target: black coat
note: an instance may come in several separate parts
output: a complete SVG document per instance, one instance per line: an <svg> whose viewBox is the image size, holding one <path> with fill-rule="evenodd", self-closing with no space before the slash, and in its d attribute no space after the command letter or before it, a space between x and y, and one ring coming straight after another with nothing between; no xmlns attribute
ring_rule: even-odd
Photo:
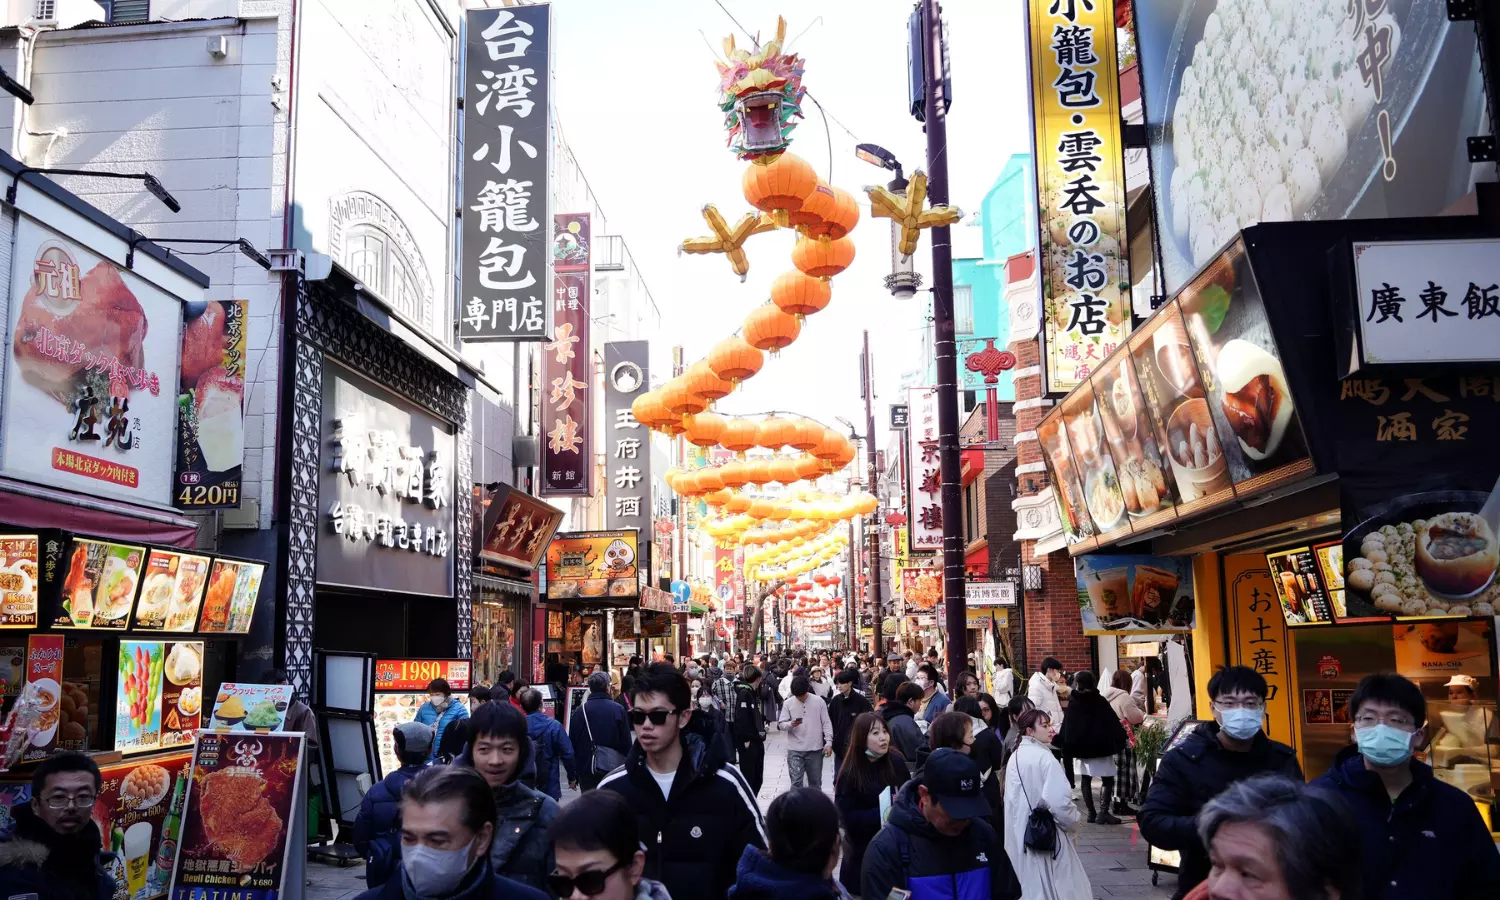
<svg viewBox="0 0 1500 900"><path fill-rule="evenodd" d="M1128 744L1128 737L1119 718L1108 701L1098 691L1073 691L1061 727L1054 743L1068 755L1076 759L1093 759L1114 757Z"/></svg>
<svg viewBox="0 0 1500 900"><path fill-rule="evenodd" d="M835 752L841 758L849 742L855 717L866 712L874 712L870 702L856 689L851 691L847 699L837 688L827 702L827 707L833 730L833 747Z"/></svg>
<svg viewBox="0 0 1500 900"><path fill-rule="evenodd" d="M920 730L910 709L902 704L889 703L881 709L881 714L892 741L893 747L901 753L904 758L914 765L920 765L918 757L919 750L927 745L926 737Z"/></svg>
<svg viewBox="0 0 1500 900"><path fill-rule="evenodd" d="M487 864L472 872L451 895L452 900L548 900L548 895L540 890L501 876L494 875ZM393 877L382 885L356 895L355 900L406 900L407 896L404 889L405 874L398 868Z"/></svg>
<svg viewBox="0 0 1500 900"><path fill-rule="evenodd" d="M367 860L366 881L368 886L375 887L385 883L395 871L401 860L399 827L401 794L406 784L424 769L425 765L410 765L399 768L370 789L363 798L353 829L353 842L355 849Z"/></svg>
<svg viewBox="0 0 1500 900"><path fill-rule="evenodd" d="M16 830L11 838L0 844L0 897L36 897L40 900L112 900L116 885L106 869L115 857L101 850L102 842L99 829L93 821L87 822L82 831L70 837L59 836L35 814L27 802L10 808Z"/></svg>
<svg viewBox="0 0 1500 900"><path fill-rule="evenodd" d="M1271 740L1262 732L1257 734L1249 751L1243 753L1227 750L1218 740L1219 725L1206 722L1162 757L1137 820L1141 835L1152 845L1164 849L1181 851L1178 892L1175 896L1180 898L1207 877L1210 867L1208 855L1198 836L1197 815L1206 804L1231 784L1261 774L1279 774L1297 781L1304 780L1294 749Z"/></svg>
<svg viewBox="0 0 1500 900"><path fill-rule="evenodd" d="M731 900L842 900L833 881L786 870L757 848L747 847L738 864L736 882L729 894Z"/></svg>
<svg viewBox="0 0 1500 900"><path fill-rule="evenodd" d="M729 724L735 747L742 747L748 743L764 741L765 731L765 717L758 690L742 680L735 682L735 712Z"/></svg>
<svg viewBox="0 0 1500 900"><path fill-rule="evenodd" d="M592 755L595 744L613 749L623 755L629 751L631 744L631 731L626 710L610 698L606 692L591 692L581 709L582 714L572 715L569 725L568 736L573 748L575 760L580 772L602 776L605 772L592 773Z"/></svg>
<svg viewBox="0 0 1500 900"><path fill-rule="evenodd" d="M909 777L906 762L893 746L888 753L895 771L886 771L887 778L879 783L869 785L863 790L856 788L852 778L842 777L843 767L835 781L835 801L843 828L842 860L839 871L839 881L852 893L859 893L862 863L867 846L882 827L879 804L881 794L888 786L894 797Z"/></svg>
<svg viewBox="0 0 1500 900"><path fill-rule="evenodd" d="M998 833L983 819L971 819L969 827L956 837L943 836L927 821L918 808L916 780L903 787L896 798L887 824L869 844L862 864L861 895L872 900L887 898L894 887L912 892L909 900L1019 900L1023 894Z"/></svg>
<svg viewBox="0 0 1500 900"><path fill-rule="evenodd" d="M692 731L683 733L683 755L668 798L663 798L659 785L648 770L645 754L638 743L631 748L624 766L602 779L598 788L618 792L636 812L646 851L645 877L664 883L673 900L722 900L735 882L737 865L746 846L765 848L766 840L762 817L753 792L737 768L727 762L727 745L713 737Z"/></svg>

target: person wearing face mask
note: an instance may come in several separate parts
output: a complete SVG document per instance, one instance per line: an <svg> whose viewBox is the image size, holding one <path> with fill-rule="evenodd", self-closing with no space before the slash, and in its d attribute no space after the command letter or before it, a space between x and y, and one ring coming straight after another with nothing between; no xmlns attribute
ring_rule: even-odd
<svg viewBox="0 0 1500 900"><path fill-rule="evenodd" d="M1021 714L1014 727L1020 734L1019 742L1006 767L1004 796L1005 810L1005 850L1028 897L1049 898L1053 900L1090 900L1093 896L1090 883L1075 844L1075 836L1081 824L1081 816L1074 803L1061 764L1053 755L1050 746L1054 729L1045 711L1034 709ZM1025 838L1029 817L1037 808L1049 811L1057 827L1055 853L1038 852L1025 847Z"/></svg>
<svg viewBox="0 0 1500 900"><path fill-rule="evenodd" d="M1304 780L1294 749L1267 737L1262 730L1269 687L1261 674L1246 666L1229 666L1215 673L1207 685L1215 721L1198 726L1162 757L1137 820L1141 835L1153 846L1182 853L1175 899L1179 900L1206 878L1210 868L1209 856L1197 831L1197 816L1208 801L1236 782L1262 774L1276 774L1299 781Z"/></svg>
<svg viewBox="0 0 1500 900"><path fill-rule="evenodd" d="M403 790L400 812L401 861L392 879L357 896L355 900L535 900L545 900L546 893L494 873L488 855L496 830L494 799L483 779L471 769L455 766L429 767L408 782Z"/></svg>
<svg viewBox="0 0 1500 900"><path fill-rule="evenodd" d="M435 760L445 731L451 723L470 717L466 704L453 701L451 687L445 679L437 678L428 683L429 698L418 710L414 720L433 729L434 733L433 745L429 761Z"/></svg>
<svg viewBox="0 0 1500 900"><path fill-rule="evenodd" d="M872 712L859 714L853 722L845 757L836 774L834 796L844 831L843 860L839 874L839 881L851 892L859 892L861 864L866 848L883 824L883 810L888 809L894 797L909 776L907 763L892 743L891 736L881 716Z"/></svg>
<svg viewBox="0 0 1500 900"><path fill-rule="evenodd" d="M1312 782L1341 796L1352 808L1361 833L1364 852L1363 874L1366 900L1388 900L1418 896L1433 899L1500 897L1500 857L1473 799L1461 789L1437 779L1431 767L1411 757L1425 745L1426 701L1417 685L1396 674L1374 674L1361 680L1348 703L1354 744L1339 753L1328 773Z"/></svg>
<svg viewBox="0 0 1500 900"><path fill-rule="evenodd" d="M497 829L489 854L492 868L496 873L539 889L544 889L546 876L552 871L552 852L545 832L560 808L555 800L523 783L523 775L536 754L530 737L525 716L507 703L492 702L480 708L470 720L469 743L464 753L455 763L454 767L470 767L480 774L494 795Z"/></svg>
<svg viewBox="0 0 1500 900"><path fill-rule="evenodd" d="M935 666L927 663L919 668L915 682L923 691L921 704L916 714L917 721L930 725L935 719L949 708L951 702L946 692L942 689L941 678Z"/></svg>
<svg viewBox="0 0 1500 900"><path fill-rule="evenodd" d="M664 884L645 877L646 856L642 846L642 836L635 813L626 800L614 791L590 791L564 808L548 830L554 846L556 867L548 879L549 890L560 900L671 900Z"/></svg>

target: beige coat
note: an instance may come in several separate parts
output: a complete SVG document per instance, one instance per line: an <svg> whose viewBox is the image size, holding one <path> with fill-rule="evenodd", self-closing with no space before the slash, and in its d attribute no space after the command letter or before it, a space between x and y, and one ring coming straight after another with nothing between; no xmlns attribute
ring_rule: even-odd
<svg viewBox="0 0 1500 900"><path fill-rule="evenodd" d="M1118 717L1126 721L1132 726L1137 726L1141 724L1146 716L1144 712L1130 693L1111 686L1104 688L1101 692L1102 696L1108 701Z"/></svg>

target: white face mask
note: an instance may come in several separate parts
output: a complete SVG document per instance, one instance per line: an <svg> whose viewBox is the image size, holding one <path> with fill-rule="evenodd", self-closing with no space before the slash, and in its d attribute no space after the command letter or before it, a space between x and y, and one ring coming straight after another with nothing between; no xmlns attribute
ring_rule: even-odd
<svg viewBox="0 0 1500 900"><path fill-rule="evenodd" d="M706 695L698 697L698 704L701 709L708 710L712 705L712 699Z"/></svg>
<svg viewBox="0 0 1500 900"><path fill-rule="evenodd" d="M915 684L925 691L930 685L928 678L924 676L920 676L914 679Z"/></svg>
<svg viewBox="0 0 1500 900"><path fill-rule="evenodd" d="M446 706L448 701L444 695L438 694L431 694L429 699L433 706L440 709Z"/></svg>
<svg viewBox="0 0 1500 900"><path fill-rule="evenodd" d="M469 851L473 844L473 840L457 850L441 851L419 844L402 846L402 862L407 876L416 892L423 896L438 896L449 893L460 884L472 865L469 859Z"/></svg>

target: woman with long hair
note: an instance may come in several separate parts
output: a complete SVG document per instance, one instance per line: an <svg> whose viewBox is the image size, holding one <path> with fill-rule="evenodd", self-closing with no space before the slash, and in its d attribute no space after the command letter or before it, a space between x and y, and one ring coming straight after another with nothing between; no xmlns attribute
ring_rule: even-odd
<svg viewBox="0 0 1500 900"><path fill-rule="evenodd" d="M1075 846L1075 835L1081 825L1081 817L1071 798L1070 789L1061 763L1051 752L1051 721L1047 711L1032 709L1019 714L1015 726L1019 742L1007 765L1005 784L1005 849L1023 889L1023 896L1059 900L1090 900L1093 895L1088 877ZM1048 810L1057 827L1055 851L1047 852L1029 850L1025 846L1028 819L1036 809Z"/></svg>
<svg viewBox="0 0 1500 900"><path fill-rule="evenodd" d="M835 780L835 800L844 830L843 859L839 872L839 882L852 892L859 891L863 857L867 846L882 826L881 797L888 792L888 805L908 778L907 764L894 745L884 720L879 713L861 713L853 723L849 745Z"/></svg>
<svg viewBox="0 0 1500 900"><path fill-rule="evenodd" d="M1110 812L1117 770L1115 758L1127 745L1127 734L1112 706L1096 689L1096 677L1091 671L1079 671L1075 677L1075 687L1063 725L1057 735L1057 742L1062 745L1066 754L1077 760L1081 782L1080 787L1090 823L1117 825L1122 822ZM1093 776L1102 780L1101 808L1096 812L1091 783Z"/></svg>
<svg viewBox="0 0 1500 900"><path fill-rule="evenodd" d="M771 804L765 815L766 850L747 845L738 863L735 885L728 892L729 900L848 900L847 891L831 877L839 856L839 816L833 802L818 788L803 787L781 794Z"/></svg>
<svg viewBox="0 0 1500 900"><path fill-rule="evenodd" d="M1144 721L1144 712L1137 704L1130 691L1133 676L1121 668L1112 675L1112 685L1102 690L1101 694L1108 702L1127 730L1127 744L1116 757L1117 774L1115 788L1116 801L1111 812L1118 816L1134 816L1138 812L1133 806L1139 786L1133 742L1134 729Z"/></svg>
<svg viewBox="0 0 1500 900"><path fill-rule="evenodd" d="M1003 741L1009 730L1010 719L1004 706L997 702L996 698L988 693L981 692L978 696L980 711L979 717L985 725L992 729L999 740Z"/></svg>

